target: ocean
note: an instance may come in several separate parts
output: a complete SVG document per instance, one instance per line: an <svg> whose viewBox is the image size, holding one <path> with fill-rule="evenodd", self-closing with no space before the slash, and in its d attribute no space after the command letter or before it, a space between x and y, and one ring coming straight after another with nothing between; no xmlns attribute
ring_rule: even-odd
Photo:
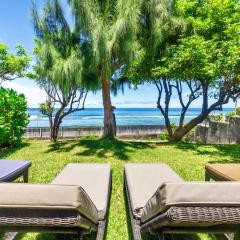
<svg viewBox="0 0 240 240"><path fill-rule="evenodd" d="M117 125L157 125L164 124L164 119L160 112L157 108L119 108L115 110L115 112ZM76 112L64 118L63 122L61 126L103 126L103 109L99 108L90 108L79 112ZM40 113L39 108L29 108L30 122L28 127L48 127L49 125L48 118ZM172 122L177 123L179 119L180 112L180 108L172 108L169 115ZM198 114L199 114L200 110L199 108L190 108L186 115L185 122L187 122ZM225 108L221 113L225 113L233 111L233 108ZM216 111L215 111L214 113L220 113Z"/></svg>

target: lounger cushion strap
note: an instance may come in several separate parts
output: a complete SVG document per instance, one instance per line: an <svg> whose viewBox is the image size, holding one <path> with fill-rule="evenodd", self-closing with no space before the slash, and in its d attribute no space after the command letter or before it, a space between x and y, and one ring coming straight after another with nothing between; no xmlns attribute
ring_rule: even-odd
<svg viewBox="0 0 240 240"><path fill-rule="evenodd" d="M142 211L141 221L145 222L166 211L173 206L187 206L185 207L193 206L212 207L210 206L221 207L240 207L240 183L234 182L208 182L210 183L202 182L167 182L160 185L160 186L156 192L146 204Z"/></svg>
<svg viewBox="0 0 240 240"><path fill-rule="evenodd" d="M30 184L4 183L0 183L0 208L31 209L54 209L71 210L75 210L96 224L98 221L98 214L97 210L95 206L83 188L79 186L61 185Z"/></svg>

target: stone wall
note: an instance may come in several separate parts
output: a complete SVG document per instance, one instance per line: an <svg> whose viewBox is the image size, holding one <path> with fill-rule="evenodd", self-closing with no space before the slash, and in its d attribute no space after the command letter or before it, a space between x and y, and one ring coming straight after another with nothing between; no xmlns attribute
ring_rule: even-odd
<svg viewBox="0 0 240 240"><path fill-rule="evenodd" d="M139 125L135 125L131 126L118 126L117 129L117 136L120 137L145 137L152 136L157 137L166 130L165 126L163 125L145 125L147 126ZM103 127L93 126L89 127L61 127L59 131L59 137L62 138L76 138L86 136L101 136L103 133ZM29 138L39 138L48 139L50 135L50 133L49 128L30 127L25 129L25 132L24 137Z"/></svg>
<svg viewBox="0 0 240 240"><path fill-rule="evenodd" d="M209 122L208 124L204 124L198 125L195 129L195 131L191 134L190 139L191 141L199 143L214 144L228 144L239 143L240 141L240 117L234 117L228 122Z"/></svg>

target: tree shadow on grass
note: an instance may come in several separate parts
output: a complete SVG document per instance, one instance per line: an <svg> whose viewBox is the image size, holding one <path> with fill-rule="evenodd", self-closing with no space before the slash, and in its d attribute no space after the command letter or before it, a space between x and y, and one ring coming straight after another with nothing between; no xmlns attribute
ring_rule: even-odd
<svg viewBox="0 0 240 240"><path fill-rule="evenodd" d="M167 144L171 145L175 148L177 148L186 151L192 151L199 155L211 155L211 157L215 157L214 156L218 157L218 159L210 161L212 162L231 163L240 163L240 144L228 144L230 145L224 144L213 144L209 145L188 143L169 143ZM221 159L219 159L220 156Z"/></svg>
<svg viewBox="0 0 240 240"><path fill-rule="evenodd" d="M129 158L128 154L136 151L140 149L150 148L154 148L154 146L146 143L136 142L131 142L115 140L111 140L102 138L97 139L85 138L87 139L82 139L78 141L70 142L64 141L66 142L61 142L55 143L50 145L50 147L47 151L48 153L51 152L69 152L76 148L77 147L79 147L80 151L76 152L75 154L79 156L96 156L100 158L115 157L121 160L128 160Z"/></svg>
<svg viewBox="0 0 240 240"><path fill-rule="evenodd" d="M29 143L25 142L22 143L17 146L0 150L0 159L4 159L8 157L15 152L21 150L21 149L26 147L30 145Z"/></svg>

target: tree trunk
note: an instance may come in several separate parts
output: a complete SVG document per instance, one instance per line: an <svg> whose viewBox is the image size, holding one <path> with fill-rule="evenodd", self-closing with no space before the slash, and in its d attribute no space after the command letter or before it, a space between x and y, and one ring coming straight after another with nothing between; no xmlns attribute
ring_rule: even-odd
<svg viewBox="0 0 240 240"><path fill-rule="evenodd" d="M115 137L116 133L116 125L114 120L113 107L111 103L110 88L110 81L105 79L103 79L102 84L102 93L104 112L104 129L103 136L106 137L111 137L109 138Z"/></svg>
<svg viewBox="0 0 240 240"><path fill-rule="evenodd" d="M49 119L50 129L50 140L53 141L53 119L52 115L53 114L49 115Z"/></svg>
<svg viewBox="0 0 240 240"><path fill-rule="evenodd" d="M193 119L184 126L180 127L177 128L169 139L171 141L178 141L182 140L183 137L188 133L196 126L202 122L208 115L207 113L203 115L202 114Z"/></svg>
<svg viewBox="0 0 240 240"><path fill-rule="evenodd" d="M179 125L177 128L169 138L170 141L179 141L196 126L202 122L204 120L205 120L211 111L214 110L215 106L214 106L216 103L210 106L212 107L209 107L208 104L208 91L209 85L208 87L208 82L204 81L201 81L202 88L203 94L202 92L203 97L202 110L200 114L196 117L191 120L185 125L183 125L184 118L188 108L182 109L182 113L181 113Z"/></svg>
<svg viewBox="0 0 240 240"><path fill-rule="evenodd" d="M54 120L52 126L51 137L51 141L56 142L57 142L59 129L62 119L61 116L62 112L67 105L67 103L63 104L57 112L56 112Z"/></svg>
<svg viewBox="0 0 240 240"><path fill-rule="evenodd" d="M54 125L52 133L52 140L54 143L57 142L59 129L59 125L57 123L57 126Z"/></svg>
<svg viewBox="0 0 240 240"><path fill-rule="evenodd" d="M171 139L173 135L173 128L170 122L169 117L167 112L165 115L164 113L165 125L168 133L169 139Z"/></svg>

